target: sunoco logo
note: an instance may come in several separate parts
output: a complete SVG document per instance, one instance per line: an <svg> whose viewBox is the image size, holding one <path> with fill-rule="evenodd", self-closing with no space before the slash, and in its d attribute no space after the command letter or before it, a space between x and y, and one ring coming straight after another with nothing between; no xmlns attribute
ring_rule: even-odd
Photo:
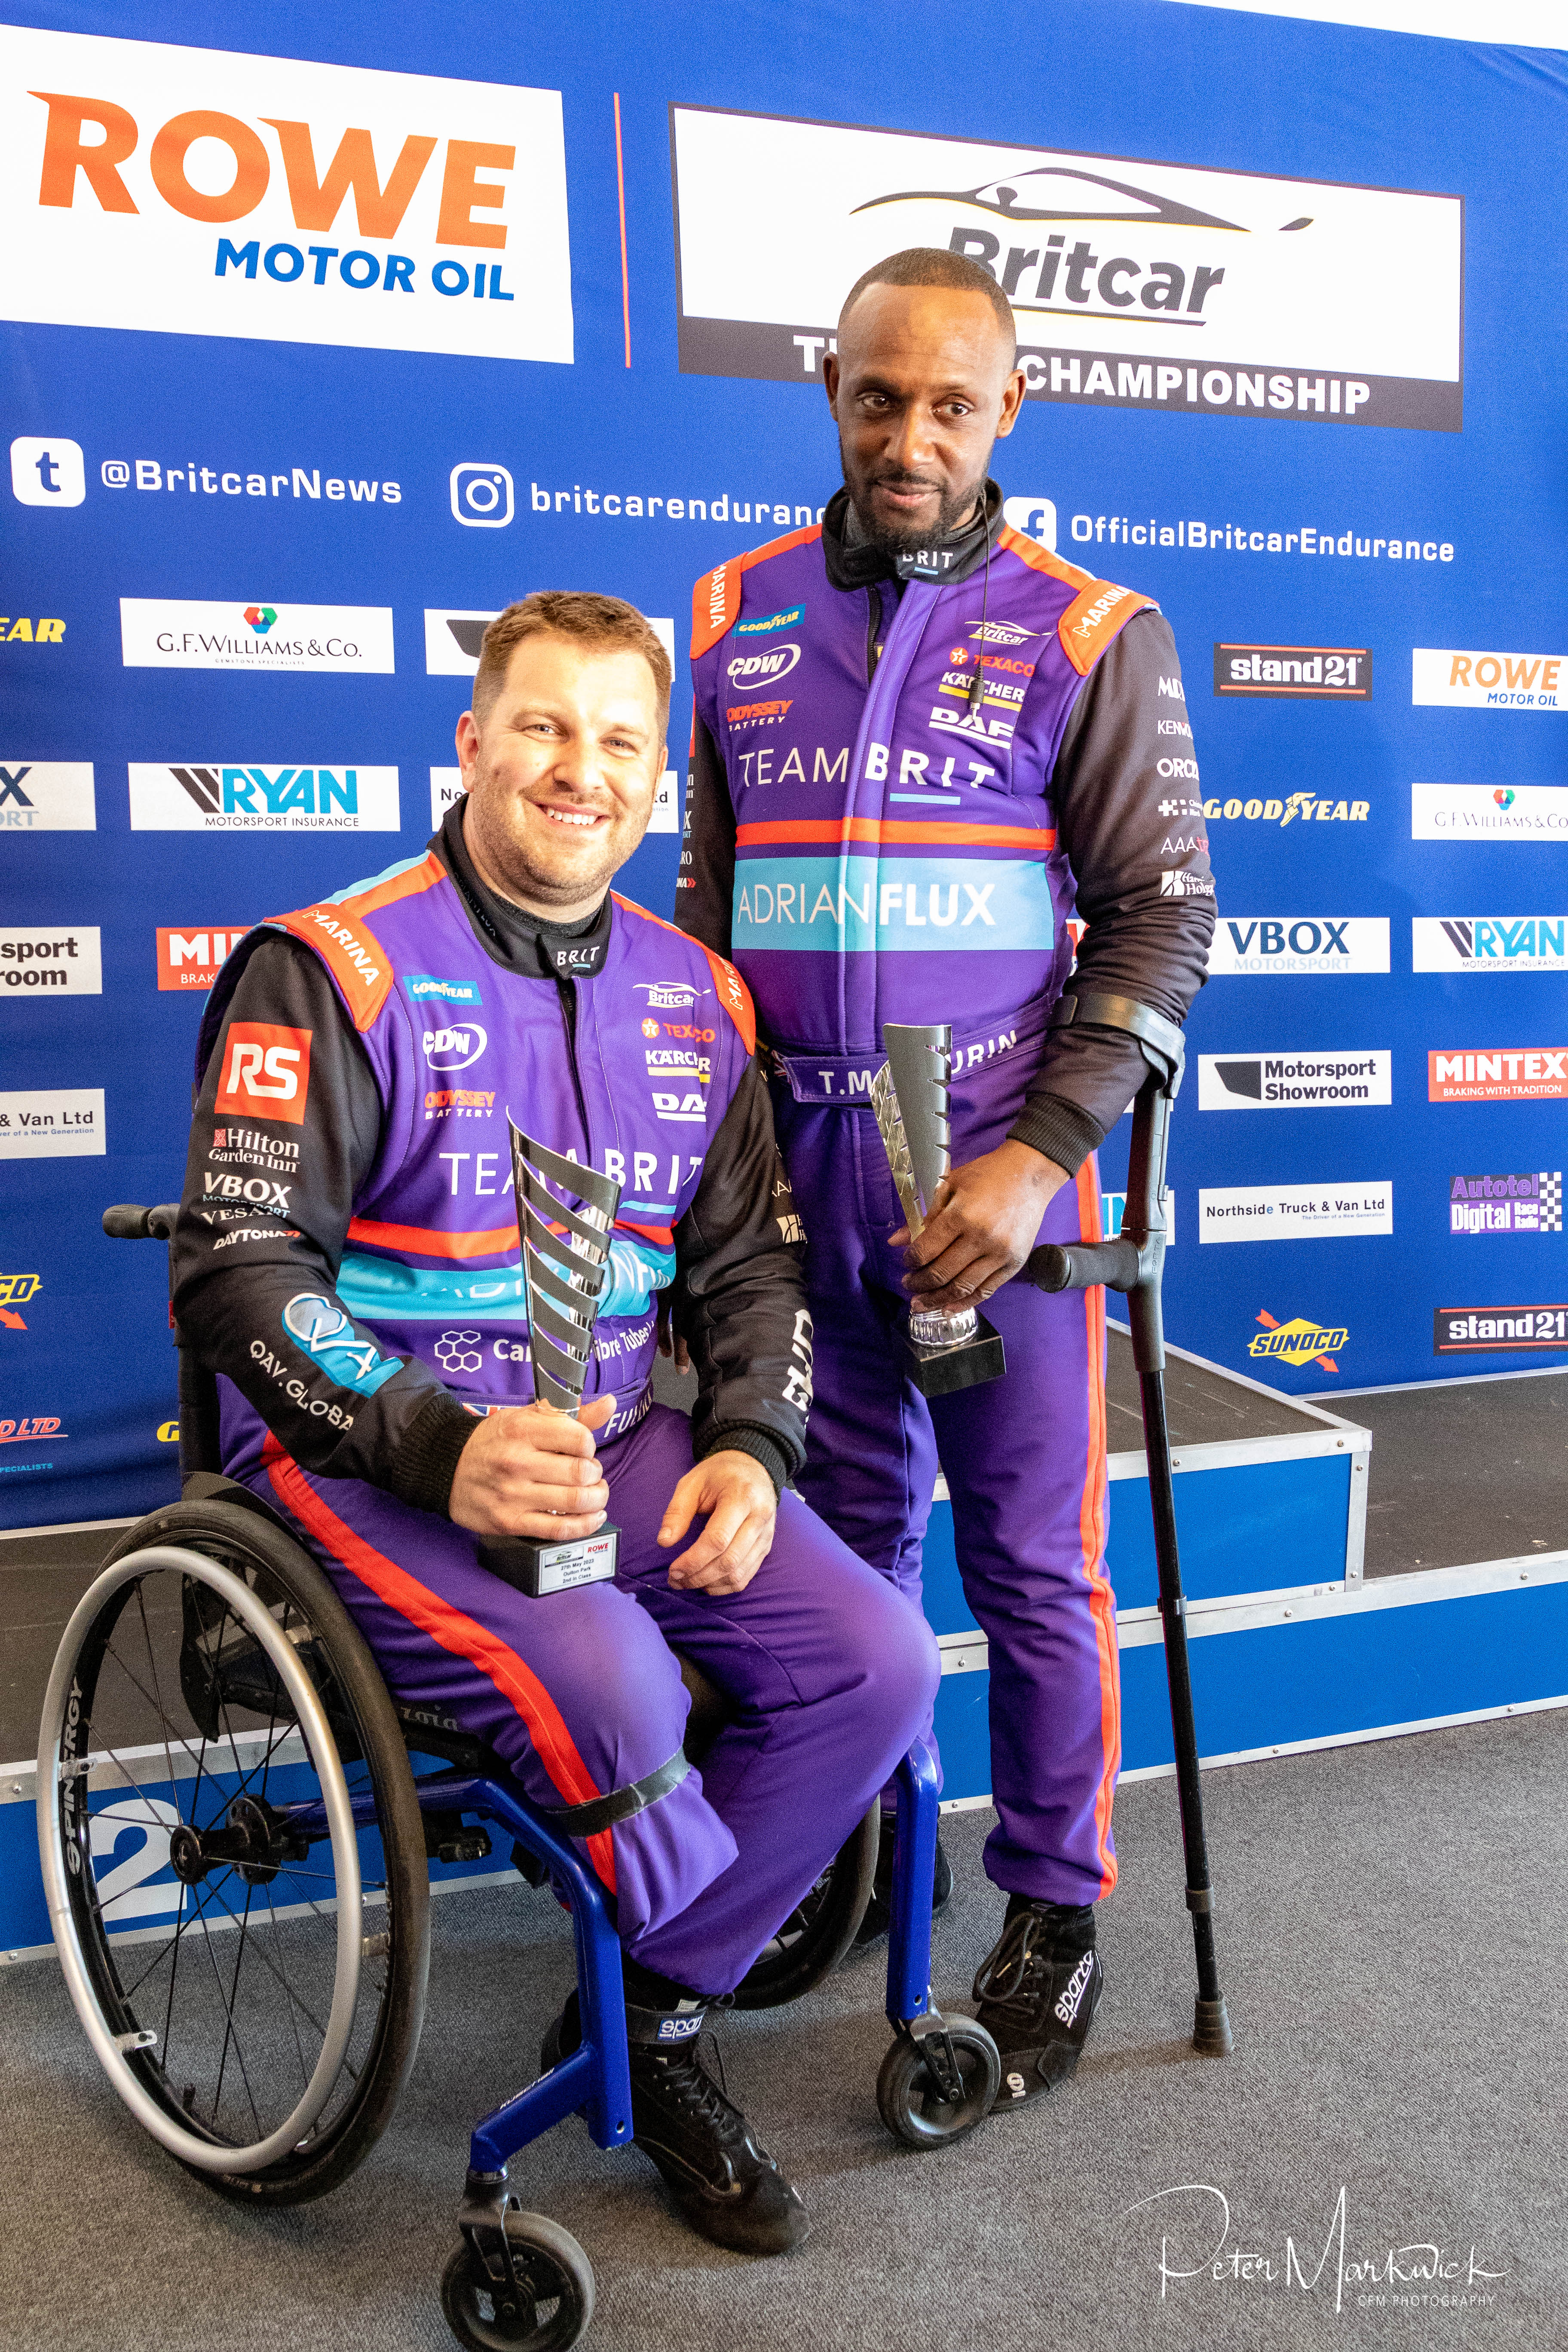
<svg viewBox="0 0 1568 2352"><path fill-rule="evenodd" d="M1337 1375L1339 1369L1333 1356L1348 1344L1348 1328L1320 1326L1301 1317L1282 1324L1268 1311L1261 1311L1256 1320L1266 1328L1249 1341L1248 1356L1287 1363L1298 1368L1312 1362Z"/></svg>
<svg viewBox="0 0 1568 2352"><path fill-rule="evenodd" d="M763 652L736 656L728 663L727 673L732 689L739 694L748 694L774 684L789 674L798 665L802 651L797 644L788 643Z"/></svg>

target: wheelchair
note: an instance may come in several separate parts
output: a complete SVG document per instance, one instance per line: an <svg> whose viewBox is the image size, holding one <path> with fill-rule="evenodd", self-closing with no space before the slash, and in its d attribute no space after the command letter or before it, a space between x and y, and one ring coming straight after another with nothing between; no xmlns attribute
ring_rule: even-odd
<svg viewBox="0 0 1568 2352"><path fill-rule="evenodd" d="M189 2172L232 2202L286 2206L322 2197L352 2174L388 2126L418 2049L430 1955L430 1867L485 1861L497 1832L526 1883L552 1890L571 1916L583 2035L577 2050L477 2124L441 2302L453 2335L474 2352L556 2352L581 2337L594 2312L594 2271L577 2240L543 2216L522 2210L507 2172L517 2151L574 2113L605 2150L633 2137L619 1946L605 1895L573 1842L620 1817L621 1795L571 1812L571 1830L526 1800L502 1760L431 1708L397 1702L330 1580L264 1501L218 1473L216 1382L180 1344L181 1498L125 1532L69 1620L45 1696L38 1762L38 1836L50 1920L71 2001L114 2090L140 2124ZM931 1902L939 1798L932 1758L922 1743L900 1764L886 1998L895 2036L877 2081L879 2112L901 2144L919 2150L952 2143L984 2119L1001 2084L995 2044L973 2019L942 2014L930 2001ZM837 1966L851 1945L870 1897L880 1827L875 1805L732 1996L735 2007L762 2010L799 1998ZM682 1659L692 1703L685 1752L698 1761L727 1718L724 1696ZM110 1238L170 1238L176 1206L111 1208L102 1221Z"/></svg>

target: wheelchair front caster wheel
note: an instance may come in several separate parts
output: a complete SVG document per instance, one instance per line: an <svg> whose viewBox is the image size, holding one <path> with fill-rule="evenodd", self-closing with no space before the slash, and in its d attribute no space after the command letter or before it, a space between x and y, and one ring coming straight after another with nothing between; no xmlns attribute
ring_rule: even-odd
<svg viewBox="0 0 1568 2352"><path fill-rule="evenodd" d="M903 2032L890 2047L879 2072L876 2095L879 2114L889 2131L907 2146L922 2151L951 2142L972 2131L990 2112L1001 2086L1001 2061L991 2035L974 2020L960 2017L944 2021L940 2031L916 2038Z"/></svg>
<svg viewBox="0 0 1568 2352"><path fill-rule="evenodd" d="M442 2310L456 2338L469 2352L562 2352L577 2343L591 2323L595 2305L595 2274L584 2251L568 2231L541 2215L509 2209L504 2223L516 2278L512 2290L490 2279L475 2248L465 2239L447 2262L441 2283Z"/></svg>

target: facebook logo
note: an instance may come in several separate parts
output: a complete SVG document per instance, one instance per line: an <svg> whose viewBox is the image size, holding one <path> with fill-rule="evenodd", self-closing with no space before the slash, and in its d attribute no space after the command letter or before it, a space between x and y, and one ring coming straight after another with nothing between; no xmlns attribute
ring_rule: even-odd
<svg viewBox="0 0 1568 2352"><path fill-rule="evenodd" d="M1055 553L1057 545L1057 509L1053 500L1038 497L1012 497L1004 500L1004 520L1011 527Z"/></svg>
<svg viewBox="0 0 1568 2352"><path fill-rule="evenodd" d="M19 502L37 507L63 509L81 505L85 497L85 470L82 448L73 440L54 436L19 436L11 442L11 477L14 495Z"/></svg>

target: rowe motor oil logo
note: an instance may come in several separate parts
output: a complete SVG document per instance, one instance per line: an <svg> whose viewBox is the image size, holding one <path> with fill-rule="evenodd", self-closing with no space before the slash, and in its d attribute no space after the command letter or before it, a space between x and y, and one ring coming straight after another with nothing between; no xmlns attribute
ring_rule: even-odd
<svg viewBox="0 0 1568 2352"><path fill-rule="evenodd" d="M680 367L689 373L819 382L845 293L865 269L895 249L932 246L966 256L989 271L1013 303L1028 396L1047 400L1322 423L1384 424L1457 432L1461 425L1462 200L1451 195L1360 187L1018 145L1000 120L996 143L696 108L671 108L677 205Z"/></svg>
<svg viewBox="0 0 1568 2352"><path fill-rule="evenodd" d="M0 28L0 191L10 228L0 262L5 315L23 320L572 362L574 351L561 93L15 26Z"/></svg>

